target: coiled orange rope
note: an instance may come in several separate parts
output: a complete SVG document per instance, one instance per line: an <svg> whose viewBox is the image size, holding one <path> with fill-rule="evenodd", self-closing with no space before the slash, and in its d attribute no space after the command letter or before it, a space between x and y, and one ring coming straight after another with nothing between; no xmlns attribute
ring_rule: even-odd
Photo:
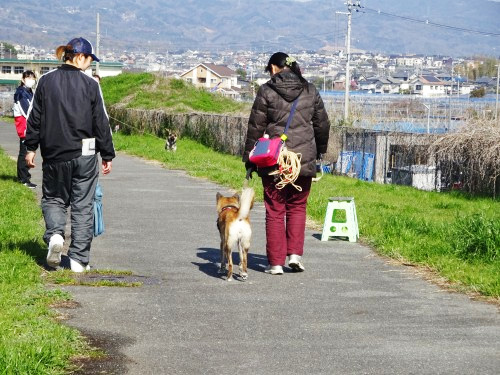
<svg viewBox="0 0 500 375"><path fill-rule="evenodd" d="M276 185L276 189L282 189L288 184L292 184L298 191L302 191L302 188L294 183L298 177L300 172L301 166L301 153L294 153L293 151L289 151L286 147L283 147L279 157L278 162L279 168L268 175L279 175L280 181Z"/></svg>

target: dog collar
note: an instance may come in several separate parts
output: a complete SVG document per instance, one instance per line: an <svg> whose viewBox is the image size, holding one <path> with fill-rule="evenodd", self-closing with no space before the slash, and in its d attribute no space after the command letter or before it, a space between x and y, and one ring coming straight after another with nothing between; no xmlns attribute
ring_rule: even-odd
<svg viewBox="0 0 500 375"><path fill-rule="evenodd" d="M226 206L221 209L221 213L226 210L230 209L234 209L238 210L239 208L233 205L230 205Z"/></svg>

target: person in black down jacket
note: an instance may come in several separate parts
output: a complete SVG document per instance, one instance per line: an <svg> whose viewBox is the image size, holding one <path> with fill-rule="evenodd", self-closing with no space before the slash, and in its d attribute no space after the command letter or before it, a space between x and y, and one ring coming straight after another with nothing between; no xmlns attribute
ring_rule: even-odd
<svg viewBox="0 0 500 375"><path fill-rule="evenodd" d="M35 152L40 144L43 161L42 209L46 225L44 239L48 246L47 264L56 268L61 261L61 254L64 242L67 208L71 205L71 241L68 252L70 266L72 271L81 272L88 269L91 242L93 238L94 213L93 206L97 181L99 173L97 152L101 154L103 175L110 173L115 155L110 127L99 84L91 77L84 73L97 58L89 41L83 38L74 38L67 45L59 46L56 51L57 57L65 62L58 68L43 75L39 80L30 112L28 117L25 144L27 148L26 162L29 167L34 168Z"/></svg>
<svg viewBox="0 0 500 375"><path fill-rule="evenodd" d="M302 263L306 216L306 206L312 181L316 174L316 160L326 153L329 136L330 124L323 102L315 86L305 80L295 59L282 52L276 52L271 57L265 70L271 74L271 79L260 87L254 102L249 120L243 160L249 174L256 170L262 179L266 212L266 249L269 265L265 272L276 275L282 274L287 255L289 257L289 265L293 271L301 272L305 269ZM287 134L286 146L288 150L302 154L300 174L295 183L303 189L299 191L290 183L282 189L277 189L274 176L268 176L269 169L257 169L249 160L249 154L258 139L266 133L272 138L282 136L293 102L299 96L295 113Z"/></svg>

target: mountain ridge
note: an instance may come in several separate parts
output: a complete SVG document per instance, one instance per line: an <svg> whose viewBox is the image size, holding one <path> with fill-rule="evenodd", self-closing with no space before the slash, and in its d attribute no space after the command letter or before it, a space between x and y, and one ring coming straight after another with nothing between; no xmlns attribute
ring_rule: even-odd
<svg viewBox="0 0 500 375"><path fill-rule="evenodd" d="M7 3L0 15L0 40L50 49L65 42L78 34L96 42L96 13L100 14L101 49L126 49L172 50L191 49L216 50L228 49L232 50L247 49L271 51L276 50L317 50L326 46L337 48L344 47L347 17L335 11L346 12L344 0L291 1L243 0L184 0L181 5L173 0L99 0L82 0L77 4L68 0L46 0L42 8L37 0L25 0L21 3ZM474 30L499 33L498 19L500 15L500 3L486 0L422 0L418 1L367 0L360 2L365 8L353 13L351 43L354 48L383 53L419 53L461 56L480 54L496 56L500 55L500 36L491 37L420 24L408 19L427 20L436 23Z"/></svg>

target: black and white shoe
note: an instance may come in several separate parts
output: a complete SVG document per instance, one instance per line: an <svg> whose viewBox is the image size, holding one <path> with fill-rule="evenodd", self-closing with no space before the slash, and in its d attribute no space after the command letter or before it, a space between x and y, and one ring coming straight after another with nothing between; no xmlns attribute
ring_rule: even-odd
<svg viewBox="0 0 500 375"><path fill-rule="evenodd" d="M28 182L23 183L23 185L31 189L35 189L37 186L37 185L32 183L28 181Z"/></svg>

